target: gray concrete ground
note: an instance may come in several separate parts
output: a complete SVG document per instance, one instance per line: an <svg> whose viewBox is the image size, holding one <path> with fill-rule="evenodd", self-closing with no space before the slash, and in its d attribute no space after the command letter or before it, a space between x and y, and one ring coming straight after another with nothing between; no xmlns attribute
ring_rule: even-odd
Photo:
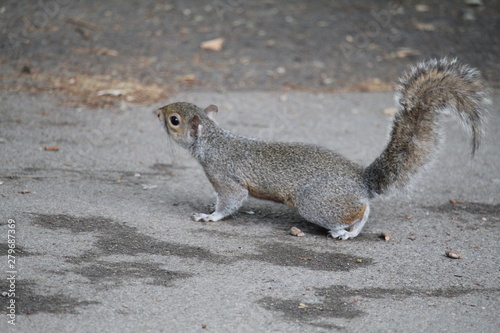
<svg viewBox="0 0 500 333"><path fill-rule="evenodd" d="M385 144L390 116L382 111L393 105L391 93L312 94L296 92L183 93L148 108L123 103L116 110L69 108L49 94L36 95L0 92L0 175L1 303L0 332L261 332L496 332L500 323L500 253L499 249L500 197L500 117L495 97L486 141L472 161L467 138L456 123L447 124L447 140L436 163L411 196L374 201L371 218L358 238L342 242L328 238L325 230L308 223L286 206L250 199L235 217L216 223L196 223L189 219L192 212L208 212L214 200L213 192L200 167L187 153L169 143L152 110L165 103L184 99L201 105L216 104L220 107L219 121L223 126L241 134L270 139L316 143L335 150L365 165L375 158ZM15 230L15 261L8 262L8 230ZM15 327L8 323L8 303L15 300ZM307 234L300 238L289 235L288 230L295 225ZM451 249L461 254L461 259L450 259L444 254ZM382 231L391 236L388 242L379 237ZM14 287L15 299L7 293ZM57 146L58 152L43 148ZM15 283L6 279L15 274Z"/></svg>

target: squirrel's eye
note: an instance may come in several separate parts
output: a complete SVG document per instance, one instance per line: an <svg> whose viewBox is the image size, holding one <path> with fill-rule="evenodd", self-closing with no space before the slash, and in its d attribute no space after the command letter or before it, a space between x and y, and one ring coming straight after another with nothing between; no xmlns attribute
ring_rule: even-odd
<svg viewBox="0 0 500 333"><path fill-rule="evenodd" d="M175 127L180 125L180 121L178 117L176 116L172 116L168 119L170 119L170 123Z"/></svg>

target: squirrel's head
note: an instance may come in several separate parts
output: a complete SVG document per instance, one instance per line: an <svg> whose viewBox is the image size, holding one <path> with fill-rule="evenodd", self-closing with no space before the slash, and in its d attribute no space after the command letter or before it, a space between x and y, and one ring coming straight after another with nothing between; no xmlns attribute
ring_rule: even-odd
<svg viewBox="0 0 500 333"><path fill-rule="evenodd" d="M204 121L213 121L218 111L217 106L211 105L204 109L202 109L193 104L184 102L177 102L164 106L156 111L158 118L165 128L170 137L181 146L188 147L201 135Z"/></svg>

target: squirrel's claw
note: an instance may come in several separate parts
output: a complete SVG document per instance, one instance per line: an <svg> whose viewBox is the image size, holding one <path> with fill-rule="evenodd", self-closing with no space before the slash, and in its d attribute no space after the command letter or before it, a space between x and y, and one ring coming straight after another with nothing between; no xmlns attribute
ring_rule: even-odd
<svg viewBox="0 0 500 333"><path fill-rule="evenodd" d="M223 215L219 213L215 212L211 214L197 213L192 214L192 219L195 221L200 222L198 221L208 222L212 221L215 222L221 220L223 217Z"/></svg>
<svg viewBox="0 0 500 333"><path fill-rule="evenodd" d="M339 229L341 230L330 230L329 233L332 238L337 239L346 240L350 238L353 238L357 236L357 234L355 234L343 229Z"/></svg>
<svg viewBox="0 0 500 333"><path fill-rule="evenodd" d="M210 215L208 214L199 213L195 213L191 215L192 219L197 222L201 221L205 222L209 221Z"/></svg>

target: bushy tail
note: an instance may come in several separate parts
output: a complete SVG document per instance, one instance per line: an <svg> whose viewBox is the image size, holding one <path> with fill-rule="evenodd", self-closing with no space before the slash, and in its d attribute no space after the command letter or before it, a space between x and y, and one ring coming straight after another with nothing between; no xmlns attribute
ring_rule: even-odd
<svg viewBox="0 0 500 333"><path fill-rule="evenodd" d="M440 142L441 132L441 119L443 114L455 114L471 136L473 155L479 146L489 102L484 84L477 70L460 63L456 60L442 59L423 62L410 69L400 81L395 98L398 109L394 119L388 145L379 157L364 170L364 179L371 196L378 194L384 194L393 188L402 190L407 187L419 172L423 170L434 158Z"/></svg>

